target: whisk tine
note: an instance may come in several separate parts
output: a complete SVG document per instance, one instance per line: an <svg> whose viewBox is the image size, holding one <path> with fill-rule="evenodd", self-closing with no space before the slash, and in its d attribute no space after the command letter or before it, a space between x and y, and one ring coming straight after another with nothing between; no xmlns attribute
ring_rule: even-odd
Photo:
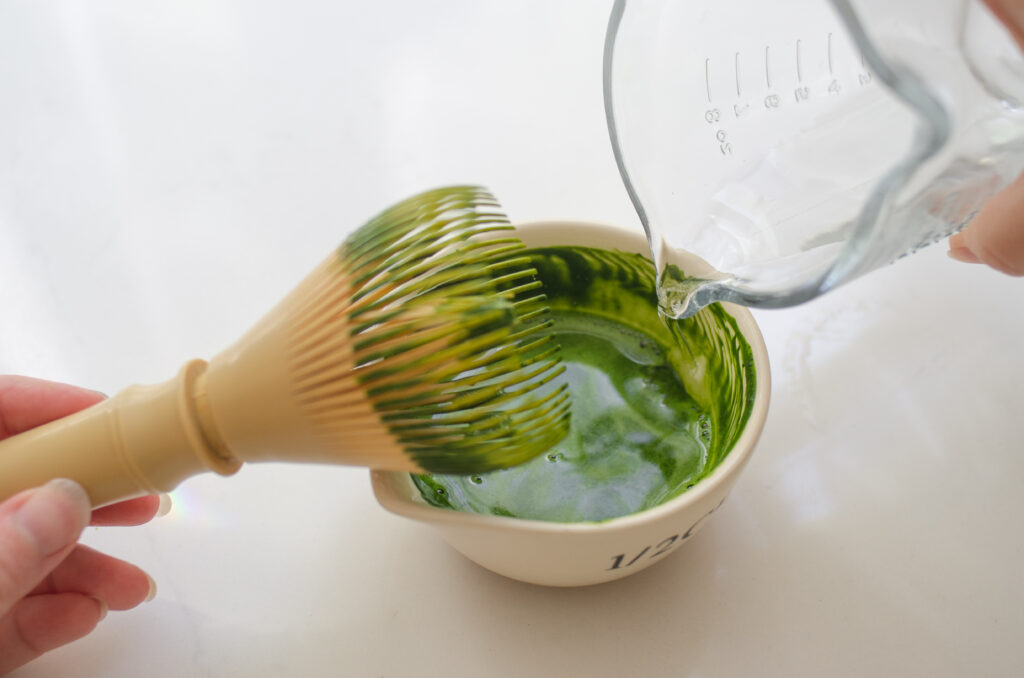
<svg viewBox="0 0 1024 678"><path fill-rule="evenodd" d="M290 357L296 397L325 446L386 445L379 428L421 469L443 473L474 473L520 463L544 451L567 433L570 400L565 385L556 383L562 371L540 282L495 198L478 187L463 186L430 191L398 204L359 228L319 270L292 318Z"/></svg>
<svg viewBox="0 0 1024 678"><path fill-rule="evenodd" d="M357 293L353 299L351 305L354 315L367 308L376 308L393 302L400 303L406 296L426 294L433 290L443 288L447 292L448 287L459 282L466 282L459 278L466 267L481 262L476 258L484 253L438 252L436 256L428 262L402 262L395 264L403 267L402 272L395 274L385 274L359 279L356 283L373 288L367 292ZM488 259L498 255L493 253L487 253Z"/></svg>

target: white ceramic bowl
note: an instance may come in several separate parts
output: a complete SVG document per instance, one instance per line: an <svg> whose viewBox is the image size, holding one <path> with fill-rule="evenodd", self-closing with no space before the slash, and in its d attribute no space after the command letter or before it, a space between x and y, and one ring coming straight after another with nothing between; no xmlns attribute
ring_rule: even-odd
<svg viewBox="0 0 1024 678"><path fill-rule="evenodd" d="M756 377L755 394L749 419L732 450L707 477L679 496L648 510L598 523L559 523L471 513L435 507L425 501L407 473L374 471L371 475L373 489L380 504L391 512L435 526L454 548L485 568L514 579L532 583L557 586L587 585L610 581L632 574L662 560L690 538L721 505L750 457L763 428L768 408L770 385L768 357L763 339L748 309L728 304L724 305L751 347ZM576 222L537 222L516 227L520 236L529 247L580 245L648 254L647 244L642 235L611 226Z"/></svg>

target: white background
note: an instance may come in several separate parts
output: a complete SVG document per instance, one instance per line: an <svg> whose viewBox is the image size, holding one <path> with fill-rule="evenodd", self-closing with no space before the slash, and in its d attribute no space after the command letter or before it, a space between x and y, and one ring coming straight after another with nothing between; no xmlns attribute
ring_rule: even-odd
<svg viewBox="0 0 1024 678"><path fill-rule="evenodd" d="M429 529L388 514L374 502L365 469L277 465L245 468L234 478L196 477L173 492L173 513L142 528L89 528L85 542L146 567L160 585L157 598L132 612L112 612L94 634L15 673L17 678L74 677L289 676L1009 676L1024 673L1024 461L1020 433L1024 410L1024 281L949 261L941 245L797 309L758 313L773 363L773 402L762 442L725 506L699 535L664 563L618 583L583 589L546 589L502 579L462 559ZM190 357L210 357L235 339L354 228L388 204L420 190L452 182L485 184L498 195L513 221L570 218L639 226L614 168L601 101L601 51L610 2L214 2L205 0L68 2L0 0L0 370L80 384L107 392L168 378Z"/></svg>

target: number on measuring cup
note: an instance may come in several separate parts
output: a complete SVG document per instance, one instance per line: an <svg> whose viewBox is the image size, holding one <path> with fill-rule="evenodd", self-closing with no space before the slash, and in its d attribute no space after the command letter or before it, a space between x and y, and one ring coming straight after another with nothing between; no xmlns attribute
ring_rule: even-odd
<svg viewBox="0 0 1024 678"><path fill-rule="evenodd" d="M714 108L706 111L704 115L705 119L709 124L713 124L720 121L721 116L720 109Z"/></svg>
<svg viewBox="0 0 1024 678"><path fill-rule="evenodd" d="M728 136L725 130L719 130L716 134L716 138L719 143L720 152L724 155L732 155L732 149L731 145L728 141Z"/></svg>

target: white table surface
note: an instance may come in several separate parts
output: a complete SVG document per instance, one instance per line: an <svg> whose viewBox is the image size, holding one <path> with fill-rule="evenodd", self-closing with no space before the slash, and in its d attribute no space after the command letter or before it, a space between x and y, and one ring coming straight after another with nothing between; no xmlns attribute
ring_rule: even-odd
<svg viewBox="0 0 1024 678"><path fill-rule="evenodd" d="M941 245L797 309L758 313L773 363L773 402L761 444L728 501L710 525L667 561L618 583L583 589L548 589L506 580L465 561L429 529L387 513L374 502L365 469L278 465L245 468L234 478L199 477L173 491L174 511L142 528L88 528L86 543L144 566L160 584L157 598L133 611L111 613L94 634L14 673L17 678L73 677L292 676L1012 676L1024 674L1024 457L1020 434L1024 413L1024 282L947 260ZM614 168L601 104L600 61L609 2L213 2L204 0L67 2L0 0L0 370L86 385L106 392L170 377L190 357L210 357L238 336L364 219L405 195L449 182L479 182L495 190L514 221L570 217L639 226Z"/></svg>

